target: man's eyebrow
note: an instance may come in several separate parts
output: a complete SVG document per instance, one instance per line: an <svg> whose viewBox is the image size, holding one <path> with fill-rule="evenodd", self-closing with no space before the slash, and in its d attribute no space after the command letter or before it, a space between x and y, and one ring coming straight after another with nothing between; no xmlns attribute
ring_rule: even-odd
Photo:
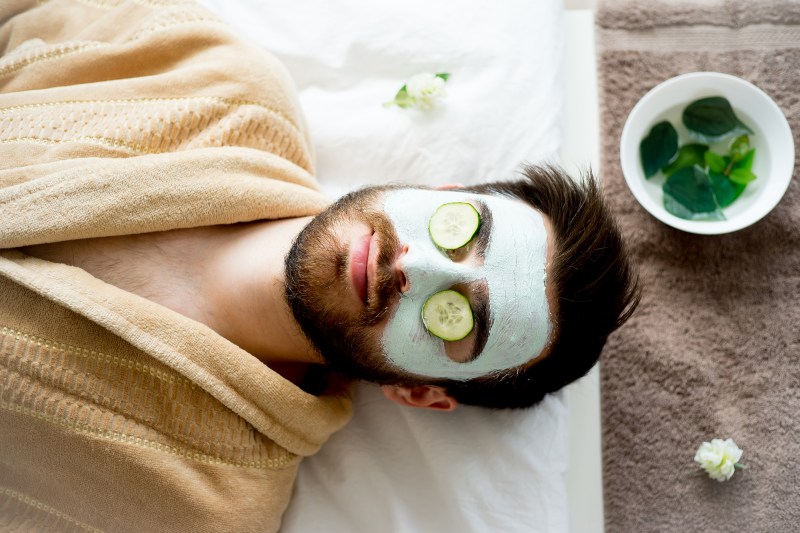
<svg viewBox="0 0 800 533"><path fill-rule="evenodd" d="M488 287L482 283L473 293L473 314L476 325L476 334L472 352L467 362L477 359L480 355L488 339L488 334L490 326L489 300ZM476 199L481 220L481 224L475 242L475 252L484 260L489 245L492 229L492 213L484 201Z"/></svg>
<svg viewBox="0 0 800 533"><path fill-rule="evenodd" d="M477 254L483 259L485 259L485 254L489 245L492 229L492 215L491 211L485 203L481 200L476 200L478 205L478 209L481 219L481 224L476 239L475 249Z"/></svg>
<svg viewBox="0 0 800 533"><path fill-rule="evenodd" d="M466 362L472 361L478 358L481 354L486 344L488 337L489 329L491 325L490 320L490 305L487 285L484 283L478 286L474 291L473 306L473 315L477 326L476 331L475 339L471 355Z"/></svg>

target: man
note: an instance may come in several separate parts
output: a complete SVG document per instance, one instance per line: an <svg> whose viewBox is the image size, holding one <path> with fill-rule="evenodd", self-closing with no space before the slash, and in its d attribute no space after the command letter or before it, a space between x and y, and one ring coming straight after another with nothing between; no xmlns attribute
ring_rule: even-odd
<svg viewBox="0 0 800 533"><path fill-rule="evenodd" d="M527 406L586 372L596 360L607 335L628 316L636 302L634 283L617 233L591 180L576 185L554 169L528 168L524 180L459 190L370 189L352 194L329 207L314 181L313 154L289 77L276 59L239 41L211 15L188 3L126 2L112 8L95 2L15 0L0 7L0 382L0 501L0 523L6 528L201 531L277 530L301 459L313 453L348 420L351 404L345 378L378 381L389 398L408 405L448 410L461 403L503 407ZM456 225L462 244L450 243L430 227L441 207L454 203L475 225Z"/></svg>
<svg viewBox="0 0 800 533"><path fill-rule="evenodd" d="M554 168L527 167L524 180L446 191L385 187L370 188L348 194L319 215L228 227L216 226L150 234L70 241L22 248L28 254L54 262L75 265L106 282L149 299L204 324L300 385L309 365L325 365L347 377L381 383L387 397L402 404L451 411L459 402L494 407L526 407L586 373L597 360L607 335L627 319L635 304L635 284L620 238L592 179L577 184ZM465 338L447 342L425 331L421 306L430 295L455 286L467 294L477 325ZM436 207L449 202L473 205L484 214L477 235L456 250L439 250L428 231L428 222ZM382 341L391 329L401 328L398 349ZM417 225L399 238L396 226L409 220ZM447 272L451 265L469 265L465 271ZM519 346L517 358L502 359ZM477 359L490 360L470 372ZM492 263L495 272L479 268ZM433 287L417 288L432 280ZM534 251L533 261L524 260Z"/></svg>

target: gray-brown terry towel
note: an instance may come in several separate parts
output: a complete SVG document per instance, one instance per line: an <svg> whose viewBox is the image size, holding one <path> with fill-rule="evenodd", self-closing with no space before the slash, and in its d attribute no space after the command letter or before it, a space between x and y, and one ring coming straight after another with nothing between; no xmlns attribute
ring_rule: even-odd
<svg viewBox="0 0 800 533"><path fill-rule="evenodd" d="M601 0L597 15L601 101L602 181L643 277L643 302L634 317L611 337L601 360L605 524L608 532L682 532L797 531L800 526L800 230L800 182L796 173L783 199L769 215L749 228L723 236L699 236L672 229L651 216L640 206L626 187L619 163L619 140L626 118L637 101L659 82L692 71L717 71L742 77L769 93L787 117L796 140L800 130L800 2L783 0L652 1ZM731 438L745 451L741 461L748 466L723 483L710 479L692 459L699 445L713 438Z"/></svg>

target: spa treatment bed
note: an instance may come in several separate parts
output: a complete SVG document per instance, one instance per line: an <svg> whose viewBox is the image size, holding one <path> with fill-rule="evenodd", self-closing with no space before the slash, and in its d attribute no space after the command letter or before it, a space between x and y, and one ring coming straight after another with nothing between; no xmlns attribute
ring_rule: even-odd
<svg viewBox="0 0 800 533"><path fill-rule="evenodd" d="M521 162L559 162L575 174L596 163L596 101L591 10L566 10L559 0L492 3L470 0L455 10L449 4L418 1L390 4L361 1L322 2L307 0L290 4L249 0L202 0L204 5L284 62L295 80L316 153L318 178L324 190L333 197L366 184L400 182L434 186L449 183L471 183L513 177ZM291 504L284 518L283 532L303 532L324 529L339 532L407 531L602 532L597 371L530 411L512 412L465 408L446 414L406 408L387 402L376 386L358 385L352 420L344 430L334 435L318 454L302 462ZM383 106L411 76L421 72L448 72L447 95L435 108L425 111Z"/></svg>
<svg viewBox="0 0 800 533"><path fill-rule="evenodd" d="M0 523L12 529L139 531L263 530L352 532L403 531L601 532L603 528L601 484L599 379L597 370L529 410L503 412L464 406L449 414L402 407L387 400L376 385L357 384L354 397L336 383L318 394L304 393L240 346L202 322L107 279L75 260L43 257L36 248L77 239L128 236L315 214L328 204L313 180L333 199L364 185L398 182L429 186L513 179L523 163L557 163L576 175L598 166L597 101L592 11L568 10L560 0L463 1L457 10L443 2L201 0L202 7L184 0L11 0L0 7L0 125L0 327ZM427 72L446 78L446 94L429 110L386 105L413 76Z"/></svg>

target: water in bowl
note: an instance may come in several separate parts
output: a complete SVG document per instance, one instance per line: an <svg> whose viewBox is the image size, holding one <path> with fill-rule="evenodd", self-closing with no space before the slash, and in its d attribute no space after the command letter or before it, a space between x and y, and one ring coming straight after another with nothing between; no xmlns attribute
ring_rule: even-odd
<svg viewBox="0 0 800 533"><path fill-rule="evenodd" d="M751 205L755 203L763 191L770 172L770 151L763 132L752 118L734 106L735 114L755 133L749 134L750 146L756 149L752 171L758 177L753 182L749 183L739 198L730 205L722 209L725 218L729 220L746 211ZM665 120L670 122L677 131L679 147L689 143L696 143L707 144L692 137L682 121L682 113L691 100L672 107L656 117L652 123L646 130L645 136L655 124ZM647 193L660 205L663 205L663 193L662 188L666 178L660 172L644 182ZM728 155L730 144L736 136L709 145L710 150L721 155ZM640 171L644 174L639 160Z"/></svg>

